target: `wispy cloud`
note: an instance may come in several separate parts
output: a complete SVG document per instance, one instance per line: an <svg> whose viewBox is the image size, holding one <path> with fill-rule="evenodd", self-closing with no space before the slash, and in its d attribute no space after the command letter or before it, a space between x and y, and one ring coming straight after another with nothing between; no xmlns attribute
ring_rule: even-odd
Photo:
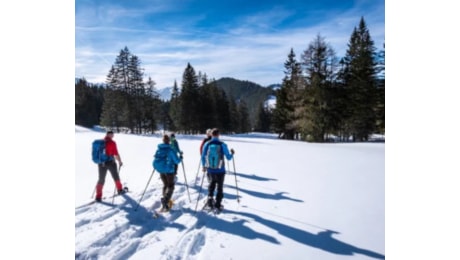
<svg viewBox="0 0 460 260"><path fill-rule="evenodd" d="M229 77L256 82L262 85L267 85L281 82L283 76L283 66L291 47L297 53L297 59L319 32L325 38L339 55L343 55L353 28L358 25L361 15L365 18L377 48L381 48L384 40L384 5L383 0L380 6L364 9L361 2L358 6L342 11L339 15L335 9L329 16L324 12L324 19L319 21L315 16L315 22L309 22L308 17L296 17L296 11L281 6L275 6L269 10L260 11L236 17L226 24L213 27L199 26L200 20L205 19L200 12L184 16L181 20L179 15L171 15L182 11L175 11L169 6L136 9L113 6L102 12L102 7L87 11L80 9L76 12L76 47L75 72L77 77L84 77L91 82L103 82L109 70L120 50L127 46L131 52L140 58L147 77L151 76L159 88L173 85L175 79L180 84L183 71L188 62L198 71L205 73L211 78ZM93 16L93 21L86 21Z"/></svg>

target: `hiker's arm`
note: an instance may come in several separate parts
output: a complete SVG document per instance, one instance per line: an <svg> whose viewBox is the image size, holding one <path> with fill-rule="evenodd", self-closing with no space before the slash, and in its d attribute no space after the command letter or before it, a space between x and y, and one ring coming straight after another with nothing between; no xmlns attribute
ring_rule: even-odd
<svg viewBox="0 0 460 260"><path fill-rule="evenodd" d="M119 155L114 155L115 158L118 162L120 167L124 164L122 163L120 155L118 154Z"/></svg>
<svg viewBox="0 0 460 260"><path fill-rule="evenodd" d="M222 145L223 151L225 155L227 160L231 160L233 157L233 156L229 151L227 145L223 143Z"/></svg>
<svg viewBox="0 0 460 260"><path fill-rule="evenodd" d="M201 161L203 169L204 172L205 170L205 166L206 162L205 155L207 152L208 147L208 143L205 143L203 147L202 153L201 156Z"/></svg>

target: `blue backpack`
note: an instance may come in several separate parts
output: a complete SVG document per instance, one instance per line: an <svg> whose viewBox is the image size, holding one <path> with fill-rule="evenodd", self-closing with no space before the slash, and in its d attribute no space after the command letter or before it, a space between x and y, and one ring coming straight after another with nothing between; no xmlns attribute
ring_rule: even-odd
<svg viewBox="0 0 460 260"><path fill-rule="evenodd" d="M92 144L92 159L94 163L99 164L109 161L112 158L106 154L105 151L105 141L102 139L96 139L98 140L94 140Z"/></svg>
<svg viewBox="0 0 460 260"><path fill-rule="evenodd" d="M206 167L212 169L218 169L222 168L224 164L224 160L221 142L215 141L213 141L208 144L208 147L206 157Z"/></svg>
<svg viewBox="0 0 460 260"><path fill-rule="evenodd" d="M169 158L168 154L171 148L168 146L166 147L159 147L156 152L154 156L154 159L152 164L153 166L158 172L163 173L170 172L172 168L172 163Z"/></svg>

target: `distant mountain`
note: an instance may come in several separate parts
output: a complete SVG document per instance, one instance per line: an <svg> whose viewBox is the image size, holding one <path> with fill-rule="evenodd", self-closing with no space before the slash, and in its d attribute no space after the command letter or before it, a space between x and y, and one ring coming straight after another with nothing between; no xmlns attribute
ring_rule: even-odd
<svg viewBox="0 0 460 260"><path fill-rule="evenodd" d="M269 107L274 108L274 104L276 104L276 90L282 85L278 84L273 84L266 87L262 87L261 85L249 81L245 81L232 78L221 78L215 82L217 87L225 91L226 95L230 98L232 98L237 101L239 100L243 100L246 102L251 121L251 122L255 122L256 117L258 108L261 103ZM171 98L172 87L168 87L158 90L161 99L167 101Z"/></svg>
<svg viewBox="0 0 460 260"><path fill-rule="evenodd" d="M164 101L169 101L171 98L172 91L173 87L168 87L161 89L157 90L158 94L159 92L160 98Z"/></svg>
<svg viewBox="0 0 460 260"><path fill-rule="evenodd" d="M216 81L217 87L222 89L226 92L227 96L231 97L236 100L244 100L248 107L248 111L250 116L251 122L255 122L256 117L258 108L261 103L266 104L267 100L271 99L276 93L273 87L263 87L260 85L249 81L245 81L239 80L232 78L222 78ZM274 87L276 85L269 85Z"/></svg>

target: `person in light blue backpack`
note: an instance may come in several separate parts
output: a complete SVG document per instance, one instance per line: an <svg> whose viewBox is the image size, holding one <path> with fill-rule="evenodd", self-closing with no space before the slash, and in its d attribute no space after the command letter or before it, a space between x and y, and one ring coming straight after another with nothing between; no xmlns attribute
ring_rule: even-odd
<svg viewBox="0 0 460 260"><path fill-rule="evenodd" d="M170 145L170 139L168 135L163 135L163 143L159 144L156 152L154 156L153 165L156 171L160 172L160 177L163 183L163 188L162 193L163 197L161 199L162 207L161 211L169 211L171 206L170 202L175 186L175 180L174 182L175 174L175 165L179 164L182 160L182 156L178 157L176 152L172 148Z"/></svg>
<svg viewBox="0 0 460 260"><path fill-rule="evenodd" d="M234 151L232 148L229 152L227 145L223 142L219 140L219 130L216 128L214 128L211 133L212 138L204 144L201 160L203 172L207 171L210 178L210 182L208 188L208 195L207 206L210 208L222 209L221 203L224 195L223 192L223 185L226 171L225 166L225 158L230 161L233 157ZM213 199L216 187L217 185L217 189L216 200Z"/></svg>

